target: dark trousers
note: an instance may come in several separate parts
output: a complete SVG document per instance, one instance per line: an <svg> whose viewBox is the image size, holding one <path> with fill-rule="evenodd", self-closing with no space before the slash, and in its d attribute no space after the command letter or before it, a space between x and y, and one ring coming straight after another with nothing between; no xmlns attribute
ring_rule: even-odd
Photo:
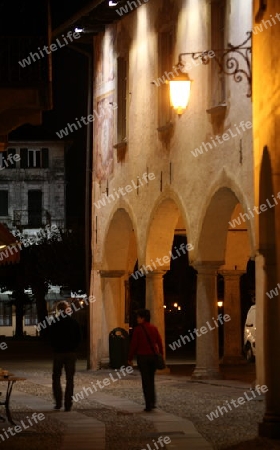
<svg viewBox="0 0 280 450"><path fill-rule="evenodd" d="M141 375L142 381L142 385L146 406L147 409L150 409L154 407L156 403L155 382L155 373L156 369L155 360L155 355L137 355L137 362Z"/></svg>
<svg viewBox="0 0 280 450"><path fill-rule="evenodd" d="M72 399L74 387L74 379L76 359L76 353L69 352L65 353L55 353L53 360L53 367L52 382L53 394L57 407L62 407L62 393L61 380L60 382L63 366L65 370L66 380L66 387L64 399L64 407L67 409L71 408L72 404Z"/></svg>

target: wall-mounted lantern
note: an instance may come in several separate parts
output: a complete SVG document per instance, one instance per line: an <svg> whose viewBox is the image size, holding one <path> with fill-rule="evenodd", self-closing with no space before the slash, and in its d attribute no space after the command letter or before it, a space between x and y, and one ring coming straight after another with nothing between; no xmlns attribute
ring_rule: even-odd
<svg viewBox="0 0 280 450"><path fill-rule="evenodd" d="M181 74L174 76L172 80L169 81L170 93L170 101L171 105L179 116L184 112L188 105L190 97L191 85L192 80L190 80L188 73L181 73Z"/></svg>

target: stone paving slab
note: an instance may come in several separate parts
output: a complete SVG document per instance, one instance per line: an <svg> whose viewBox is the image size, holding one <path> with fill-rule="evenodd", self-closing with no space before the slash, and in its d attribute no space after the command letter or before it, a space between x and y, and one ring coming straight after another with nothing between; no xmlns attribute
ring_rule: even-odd
<svg viewBox="0 0 280 450"><path fill-rule="evenodd" d="M131 401L99 392L96 392L94 399L96 402L119 409L124 409L129 412L138 412L144 415L146 420L152 421L155 427L158 432L157 436L169 436L171 440L171 444L168 444L168 449L173 448L177 450L185 450L188 448L192 450L210 450L214 448L207 442L195 428L191 421L183 419L172 414L167 413L159 409L156 409L148 413L143 411L143 407L141 405L137 405Z"/></svg>
<svg viewBox="0 0 280 450"><path fill-rule="evenodd" d="M194 450L210 450L213 448L197 431L191 421L183 419L172 414L167 413L159 409L156 409L149 413L143 412L143 406L137 404L129 400L101 392L95 392L94 399L97 403L133 414L138 413L144 416L146 420L152 421L157 431L151 438L156 439L160 436L169 436L171 441L166 448L170 449L183 450L187 448ZM20 392L13 391L13 398L17 403L21 403L26 406L49 415L55 415L55 418L66 426L66 430L61 450L77 450L77 448L84 450L105 450L106 445L105 438L105 426L102 422L87 416L74 410L69 413L54 411L51 403L38 397Z"/></svg>
<svg viewBox="0 0 280 450"><path fill-rule="evenodd" d="M60 450L75 450L79 449L84 450L105 450L106 443L105 440L105 424L98 420L75 411L67 412L53 410L53 405L49 402L39 397L24 393L15 390L12 395L14 401L38 412L42 412L46 415L59 421L66 427L66 431L64 434L63 443ZM12 401L11 403L11 410L12 408Z"/></svg>

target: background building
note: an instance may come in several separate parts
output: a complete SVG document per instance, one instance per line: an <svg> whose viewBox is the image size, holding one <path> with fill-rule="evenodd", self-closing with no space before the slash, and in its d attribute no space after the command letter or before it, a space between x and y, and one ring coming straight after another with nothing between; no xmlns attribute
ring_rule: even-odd
<svg viewBox="0 0 280 450"><path fill-rule="evenodd" d="M60 228L65 229L65 188L66 184L64 163L65 145L63 141L58 141L35 140L30 139L19 141L9 141L9 146L6 151L0 153L0 221L11 229L16 228L23 232L27 235L34 234L42 227L49 225L55 225Z"/></svg>

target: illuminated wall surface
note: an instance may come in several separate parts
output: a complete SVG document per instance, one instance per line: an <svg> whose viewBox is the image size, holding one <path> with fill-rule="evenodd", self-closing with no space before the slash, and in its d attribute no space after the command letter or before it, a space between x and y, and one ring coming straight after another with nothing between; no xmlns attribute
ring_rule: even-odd
<svg viewBox="0 0 280 450"><path fill-rule="evenodd" d="M96 338L101 336L101 343L94 342L96 360L108 357L107 333L116 326L129 327L125 320L125 284L138 262L138 268L149 265L162 273L170 268L170 252L175 234L184 235L192 246L188 253L190 264L211 263L221 270L245 271L248 260L255 255L254 211L249 217L249 208L253 212L254 198L252 130L252 101L247 97L248 87L246 79L237 84L232 77L219 74L213 58L206 66L186 55L182 59L192 81L189 105L180 117L169 107L168 86L165 81L173 78L180 53L210 50L227 46L228 41L237 46L245 41L252 28L252 14L250 2L236 0L228 1L225 9L216 7L224 3L193 0L175 1L154 0L137 6L130 13L116 16L117 22L95 38L94 110L101 112L100 118L95 120L94 146L93 223L93 251L92 292L101 300L102 307L96 302L93 313L100 318ZM161 281L146 281L146 304L153 312L159 327L164 332Z"/></svg>
<svg viewBox="0 0 280 450"><path fill-rule="evenodd" d="M178 61L179 53L211 49L211 11L207 1L192 1L181 2L165 2L165 7L158 1L144 3L122 18L117 24L108 27L104 33L95 38L95 88L94 108L100 117L95 120L94 147L95 169L94 202L98 203L105 193L114 194L104 206L95 208L94 214L99 218L98 243L94 250L100 255L96 262L101 262L105 237L114 214L120 207L127 211L137 236L138 256L144 262L150 249L146 248L151 224L162 201L174 202L178 210L176 222L181 216L190 242L195 245L190 259L200 260L204 258L222 261L225 255L225 242L221 247L213 243L220 227L226 237L229 220L239 202L242 207L235 215L254 207L252 163L253 165L251 99L246 97L248 87L246 80L239 83L234 82L233 77L225 77L223 91L217 98L217 76L212 60L209 65L194 63L190 55L183 58L192 82L189 106L180 118L172 109L168 122L162 123L162 116L167 112L158 108L165 85L157 80L167 75L160 72L161 64L159 52L161 35L166 28L173 31L173 46L169 78L172 79L172 68ZM224 45L228 42L238 45L246 39L246 32L251 30L251 6L239 1L231 1L225 13L226 31ZM117 149L112 146L118 144L118 120L119 108L110 108L110 103L118 104L117 81L117 59L123 56L127 62L126 117L126 143L125 156L119 161ZM155 179L123 195L118 189L142 177L146 171L155 173ZM245 223L243 228L248 229L247 258L254 253L254 229L253 220ZM210 230L213 221L213 239L203 243L203 253L199 246L205 218L208 214L206 229ZM226 210L216 199L226 204ZM212 107L213 113L207 113ZM219 234L219 241L224 238Z"/></svg>

